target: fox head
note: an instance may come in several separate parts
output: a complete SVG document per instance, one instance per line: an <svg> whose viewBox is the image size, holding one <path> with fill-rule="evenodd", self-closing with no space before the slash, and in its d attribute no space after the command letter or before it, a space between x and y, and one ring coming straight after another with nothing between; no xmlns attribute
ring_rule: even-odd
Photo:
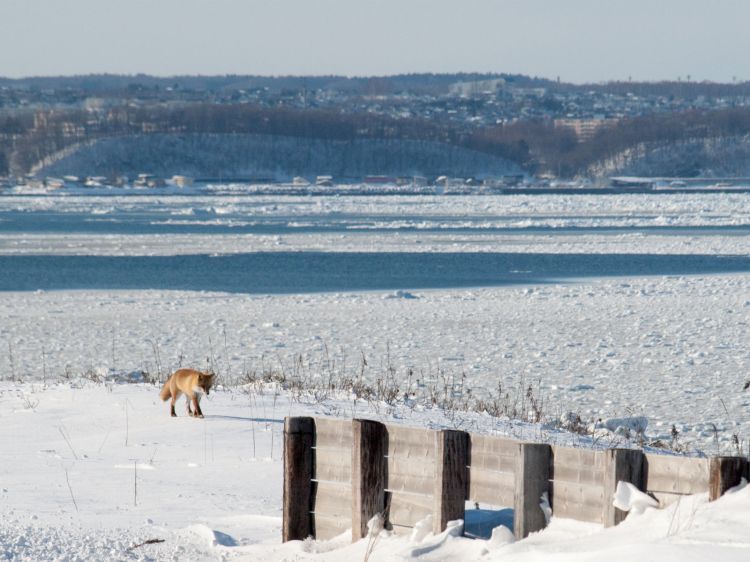
<svg viewBox="0 0 750 562"><path fill-rule="evenodd" d="M205 391L206 395L210 395L210 389L214 382L215 377L215 373L200 373L199 378L198 386L200 387Z"/></svg>

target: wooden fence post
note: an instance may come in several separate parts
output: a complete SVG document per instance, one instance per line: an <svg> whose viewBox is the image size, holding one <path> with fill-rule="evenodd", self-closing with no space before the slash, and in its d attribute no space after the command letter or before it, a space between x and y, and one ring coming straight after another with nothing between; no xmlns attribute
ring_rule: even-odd
<svg viewBox="0 0 750 562"><path fill-rule="evenodd" d="M552 456L552 450L549 445L543 444L519 443L517 452L515 474L514 531L516 538L521 539L536 531L543 529L547 524L545 515L540 506L541 498L544 492L548 492L548 497L551 502L550 483Z"/></svg>
<svg viewBox="0 0 750 562"><path fill-rule="evenodd" d="M747 460L742 457L714 457L710 459L709 472L709 501L714 501L722 495L730 488L739 484L747 469Z"/></svg>
<svg viewBox="0 0 750 562"><path fill-rule="evenodd" d="M468 466L469 434L463 431L449 430L435 431L435 480L433 514L433 531L436 535L446 529L448 521L464 518L468 483Z"/></svg>
<svg viewBox="0 0 750 562"><path fill-rule="evenodd" d="M628 513L613 506L613 496L620 481L631 483L640 490L644 490L644 456L642 450L628 449L607 449L605 460L603 522L605 527L615 526L625 519Z"/></svg>
<svg viewBox="0 0 750 562"><path fill-rule="evenodd" d="M376 421L355 419L352 423L353 438L351 470L352 498L352 541L354 542L368 535L367 523L373 516L384 511L385 507L385 486L387 465L385 455L387 451L387 432L384 424Z"/></svg>
<svg viewBox="0 0 750 562"><path fill-rule="evenodd" d="M311 511L313 463L314 419L310 417L286 417L284 423L284 464L283 509L282 538L283 542L294 540L304 540L313 533Z"/></svg>

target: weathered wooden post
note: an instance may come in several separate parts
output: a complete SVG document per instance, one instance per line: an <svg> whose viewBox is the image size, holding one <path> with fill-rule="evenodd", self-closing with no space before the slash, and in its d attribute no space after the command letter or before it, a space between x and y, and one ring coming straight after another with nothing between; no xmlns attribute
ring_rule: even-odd
<svg viewBox="0 0 750 562"><path fill-rule="evenodd" d="M313 462L314 420L310 417L286 417L284 423L284 473L282 538L284 542L292 540L303 540L312 534L312 520L311 513Z"/></svg>
<svg viewBox="0 0 750 562"><path fill-rule="evenodd" d="M730 488L739 485L742 478L746 473L748 461L742 457L714 457L710 459L709 472L709 501L714 501L720 497Z"/></svg>
<svg viewBox="0 0 750 562"><path fill-rule="evenodd" d="M640 490L645 490L644 467L644 456L642 450L628 449L607 449L605 453L604 495L603 522L606 527L615 526L625 519L628 513L613 506L613 496L620 481L631 483Z"/></svg>
<svg viewBox="0 0 750 562"><path fill-rule="evenodd" d="M435 431L435 479L433 513L433 532L437 534L444 531L449 521L464 518L466 496L468 484L469 436L467 432L452 430Z"/></svg>
<svg viewBox="0 0 750 562"><path fill-rule="evenodd" d="M552 450L549 445L543 444L519 443L516 457L515 480L514 525L514 533L517 539L525 538L531 533L543 529L547 524L545 515L540 506L542 496L546 491L551 502L550 484L552 457Z"/></svg>
<svg viewBox="0 0 750 562"><path fill-rule="evenodd" d="M384 511L385 505L385 489L387 465L385 456L387 451L387 432L384 424L376 421L355 419L352 423L353 440L351 469L352 473L352 542L354 542L368 535L367 523L375 515Z"/></svg>

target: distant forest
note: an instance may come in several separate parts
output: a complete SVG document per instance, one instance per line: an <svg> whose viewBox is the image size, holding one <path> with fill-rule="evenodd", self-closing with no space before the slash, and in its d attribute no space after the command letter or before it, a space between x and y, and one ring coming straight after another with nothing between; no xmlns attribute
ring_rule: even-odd
<svg viewBox="0 0 750 562"><path fill-rule="evenodd" d="M412 73L397 75L352 77L336 75L318 76L257 76L253 75L179 76L162 77L143 74L126 75L106 74L12 78L0 77L0 87L63 91L67 90L80 90L95 95L112 95L118 92L125 94L137 90L176 88L180 89L211 92L226 90L265 88L275 91L287 90L318 89L367 94L376 91L383 93L411 92L416 93L445 93L451 84L462 81L474 81L501 78L509 84L519 87L543 87L555 92L593 91L620 95L631 93L640 96L667 96L694 98L701 96L714 97L750 96L750 82L722 83L690 81L688 76L685 80L650 82L622 81L576 84L519 74L497 73Z"/></svg>
<svg viewBox="0 0 750 562"><path fill-rule="evenodd" d="M100 74L73 76L10 78L0 77L0 87L45 89L62 91L66 89L79 90L99 95L120 92L124 94L134 90L175 88L189 90L212 92L227 90L266 88L274 91L289 90L330 90L361 93L393 93L404 92L427 93L444 93L454 82L483 80L502 78L508 83L528 87L548 87L554 83L550 80L517 74L477 73L456 73L448 74L414 73L388 76L353 77L333 75L323 76L262 76L240 75L204 76L182 76L160 77L143 74L128 75Z"/></svg>

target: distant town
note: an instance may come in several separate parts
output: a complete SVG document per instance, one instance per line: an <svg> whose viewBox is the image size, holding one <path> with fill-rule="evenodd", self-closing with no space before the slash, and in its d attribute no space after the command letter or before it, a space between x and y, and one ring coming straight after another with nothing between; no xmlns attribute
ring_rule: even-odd
<svg viewBox="0 0 750 562"><path fill-rule="evenodd" d="M385 77L170 77L101 75L0 80L0 190L22 185L43 188L154 187L228 182L287 185L300 190L350 185L431 187L440 190L584 188L679 189L739 189L750 175L750 82L723 84L691 81L689 76L658 83L567 84L558 80L506 74L415 74Z"/></svg>

